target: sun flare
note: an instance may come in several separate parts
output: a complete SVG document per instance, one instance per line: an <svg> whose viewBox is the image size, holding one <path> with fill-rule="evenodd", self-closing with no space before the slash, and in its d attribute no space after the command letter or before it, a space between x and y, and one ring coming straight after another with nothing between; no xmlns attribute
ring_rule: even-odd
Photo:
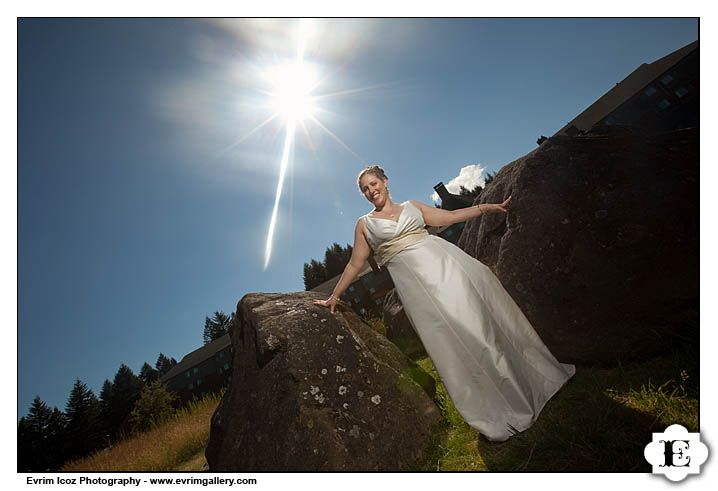
<svg viewBox="0 0 718 491"><path fill-rule="evenodd" d="M268 71L267 77L274 89L269 93L271 99L269 105L274 114L281 116L288 123L299 123L306 119L313 117L316 111L315 98L311 95L317 84L317 77L316 72L310 64L298 59L286 63Z"/></svg>

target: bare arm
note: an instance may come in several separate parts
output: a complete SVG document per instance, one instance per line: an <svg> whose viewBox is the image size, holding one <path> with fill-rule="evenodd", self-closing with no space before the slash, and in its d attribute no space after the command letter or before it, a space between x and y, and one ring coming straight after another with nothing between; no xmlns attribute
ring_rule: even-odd
<svg viewBox="0 0 718 491"><path fill-rule="evenodd" d="M349 262L345 268L339 281L329 299L323 301L315 300L314 304L325 306L330 308L330 312L333 313L336 305L341 295L349 286L354 280L360 271L370 254L371 249L366 240L364 232L365 225L361 217L357 223L355 230L354 244L351 257Z"/></svg>
<svg viewBox="0 0 718 491"><path fill-rule="evenodd" d="M424 221L427 225L434 226L445 226L468 220L480 216L485 213L497 212L505 214L508 210L508 206L512 196L509 196L502 204L484 204L476 205L451 211L433 207L413 200L410 202L419 209L422 213Z"/></svg>

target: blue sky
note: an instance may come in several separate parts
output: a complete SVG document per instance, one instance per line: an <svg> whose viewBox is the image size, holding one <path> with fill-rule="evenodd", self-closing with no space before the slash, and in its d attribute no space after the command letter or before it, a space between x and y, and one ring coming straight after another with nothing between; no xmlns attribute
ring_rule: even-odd
<svg viewBox="0 0 718 491"><path fill-rule="evenodd" d="M269 118L266 72L296 55L296 19L22 19L18 21L17 205L18 209L18 416L25 414L35 395L62 409L77 377L98 393L105 378L111 380L122 362L138 373L145 360L153 366L160 352L178 359L201 345L204 317L219 309L231 313L244 293L303 291L302 265L312 258L321 259L327 245L351 243L356 218L371 209L356 189L355 176L365 165L379 163L388 172L393 199L430 202L435 183L452 181L462 171L479 183L482 169L491 173L535 148L537 137L554 133L642 63L649 63L699 38L696 19L320 19L309 23L304 60L318 75L316 123L308 119L297 131L293 159L282 191L270 265L264 270L265 243L276 192L285 133L278 117L251 133Z"/></svg>

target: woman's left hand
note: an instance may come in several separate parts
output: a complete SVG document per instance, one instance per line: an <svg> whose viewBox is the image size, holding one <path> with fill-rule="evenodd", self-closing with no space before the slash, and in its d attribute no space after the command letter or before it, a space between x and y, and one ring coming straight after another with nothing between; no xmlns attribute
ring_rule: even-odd
<svg viewBox="0 0 718 491"><path fill-rule="evenodd" d="M511 201L512 197L510 196L501 204L494 205L496 206L496 210L500 212L507 213L508 211L509 202Z"/></svg>

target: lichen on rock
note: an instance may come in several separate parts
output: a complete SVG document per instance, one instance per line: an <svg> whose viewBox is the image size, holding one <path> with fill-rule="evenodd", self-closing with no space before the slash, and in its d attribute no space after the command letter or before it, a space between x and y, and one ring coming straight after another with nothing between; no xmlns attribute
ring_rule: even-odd
<svg viewBox="0 0 718 491"><path fill-rule="evenodd" d="M310 291L287 294L248 294L239 302L235 322L230 331L233 349L232 381L212 419L210 441L205 452L211 471L246 471L397 470L411 468L418 456L423 458L431 440L433 426L440 421L439 411L423 387L421 374L431 378L385 338L373 330L349 309L340 305L332 316L326 308L313 305L313 300L324 298Z"/></svg>

